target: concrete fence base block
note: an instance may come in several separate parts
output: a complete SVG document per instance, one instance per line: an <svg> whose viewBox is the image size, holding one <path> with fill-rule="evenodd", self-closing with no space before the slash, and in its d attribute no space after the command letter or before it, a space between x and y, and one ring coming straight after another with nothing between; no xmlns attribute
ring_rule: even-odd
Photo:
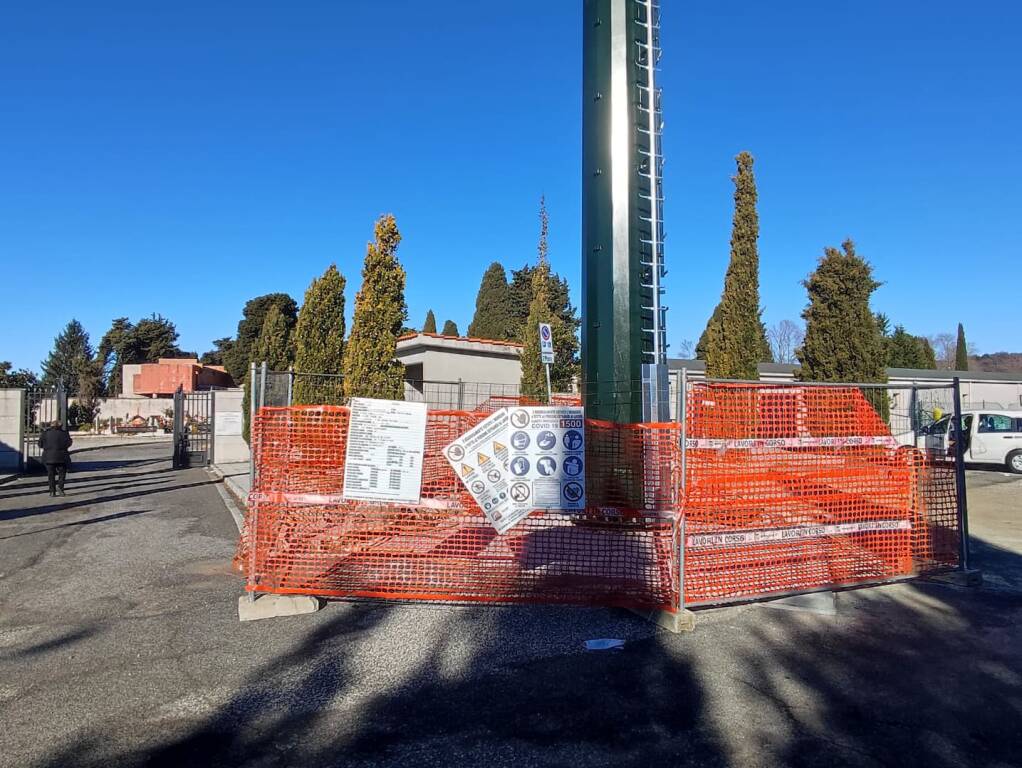
<svg viewBox="0 0 1022 768"><path fill-rule="evenodd" d="M977 588L982 586L983 582L983 574L982 570L976 569L968 569L966 570L959 570L923 577L928 581L964 587Z"/></svg>
<svg viewBox="0 0 1022 768"><path fill-rule="evenodd" d="M323 605L323 601L316 597L305 595L290 595L264 594L257 597L254 601L247 595L240 596L238 602L239 621L252 621L262 619L307 614L317 612Z"/></svg>
<svg viewBox="0 0 1022 768"><path fill-rule="evenodd" d="M695 614L691 611L683 609L675 613L657 610L651 611L631 609L633 613L654 624L672 633L690 632L694 631L696 621Z"/></svg>

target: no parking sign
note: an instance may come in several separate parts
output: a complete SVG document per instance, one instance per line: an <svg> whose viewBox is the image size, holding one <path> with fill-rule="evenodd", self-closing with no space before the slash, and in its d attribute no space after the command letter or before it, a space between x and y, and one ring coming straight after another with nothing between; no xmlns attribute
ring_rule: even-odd
<svg viewBox="0 0 1022 768"><path fill-rule="evenodd" d="M554 350L551 326L545 323L539 323L539 333L541 360L542 364L552 364L554 361Z"/></svg>

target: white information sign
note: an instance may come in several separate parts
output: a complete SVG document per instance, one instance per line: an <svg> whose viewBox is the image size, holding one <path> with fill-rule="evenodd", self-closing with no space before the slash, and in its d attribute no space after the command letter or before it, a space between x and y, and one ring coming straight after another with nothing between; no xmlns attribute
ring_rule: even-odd
<svg viewBox="0 0 1022 768"><path fill-rule="evenodd" d="M239 411L216 411L215 416L214 434L218 436L233 436L242 434L242 413Z"/></svg>
<svg viewBox="0 0 1022 768"><path fill-rule="evenodd" d="M507 409L500 409L446 447L444 453L452 467L492 525L500 533L504 533L527 515L532 508L515 508L510 499L508 469L509 453L507 442L509 413Z"/></svg>
<svg viewBox="0 0 1022 768"><path fill-rule="evenodd" d="M425 403L355 398L350 401L350 418L347 438L343 498L355 500L388 501L416 503L420 500L427 408Z"/></svg>
<svg viewBox="0 0 1022 768"><path fill-rule="evenodd" d="M554 361L554 350L551 326L545 323L539 323L539 336L541 359L542 364L552 364Z"/></svg>
<svg viewBox="0 0 1022 768"><path fill-rule="evenodd" d="M580 407L517 407L509 409L510 487L509 493L516 508L577 510L585 508L585 460L584 409Z"/></svg>

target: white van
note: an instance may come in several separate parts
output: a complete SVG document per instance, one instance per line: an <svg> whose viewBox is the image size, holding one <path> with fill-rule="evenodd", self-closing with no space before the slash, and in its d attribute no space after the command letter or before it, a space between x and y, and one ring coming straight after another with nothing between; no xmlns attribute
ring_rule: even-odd
<svg viewBox="0 0 1022 768"><path fill-rule="evenodd" d="M966 462L1004 465L1009 471L1022 474L1022 411L992 410L963 410L962 416L964 440L964 458ZM953 454L955 433L952 416L948 415L938 420L923 430L926 449L935 452Z"/></svg>

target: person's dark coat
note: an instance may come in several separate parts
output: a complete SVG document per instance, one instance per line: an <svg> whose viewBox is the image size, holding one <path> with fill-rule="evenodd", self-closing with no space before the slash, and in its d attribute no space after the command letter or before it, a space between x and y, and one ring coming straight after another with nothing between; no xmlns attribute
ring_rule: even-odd
<svg viewBox="0 0 1022 768"><path fill-rule="evenodd" d="M42 450L41 460L43 464L70 464L70 455L68 450L72 444L72 439L66 430L55 427L50 427L43 431L39 439L39 446Z"/></svg>

